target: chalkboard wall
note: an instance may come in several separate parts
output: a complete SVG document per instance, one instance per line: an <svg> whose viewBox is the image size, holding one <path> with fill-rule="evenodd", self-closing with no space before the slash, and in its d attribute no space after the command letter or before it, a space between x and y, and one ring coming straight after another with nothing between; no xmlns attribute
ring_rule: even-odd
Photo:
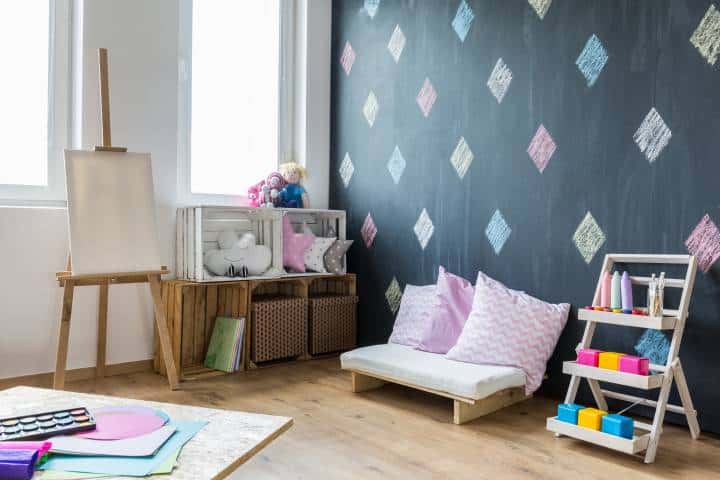
<svg viewBox="0 0 720 480"><path fill-rule="evenodd" d="M551 302L570 302L574 308L550 364L542 392L561 398L570 379L561 373L561 360L571 359L585 323L576 319L576 309L590 303L605 252L697 253L706 272L699 271L681 355L703 429L720 432L720 263L720 236L713 221L720 221L720 73L715 63L720 43L720 15L709 0L349 0L333 2L332 137L331 207L347 210L349 235L356 240L350 252L350 270L359 274L360 313L359 340L362 345L388 341L399 292L405 285L434 283L439 265L474 281L478 268L514 288ZM661 356L668 337L647 334L640 329L601 327L594 347ZM590 402L589 392L581 390L581 399Z"/></svg>

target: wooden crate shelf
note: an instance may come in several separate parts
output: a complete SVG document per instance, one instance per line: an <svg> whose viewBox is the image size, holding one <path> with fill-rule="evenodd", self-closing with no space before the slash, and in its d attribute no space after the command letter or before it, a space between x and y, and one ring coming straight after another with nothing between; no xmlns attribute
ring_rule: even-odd
<svg viewBox="0 0 720 480"><path fill-rule="evenodd" d="M558 434L581 440L625 453L630 454L636 454L646 450L650 439L650 434L634 435L632 439L629 439L582 427L569 423L558 420L557 417L549 417L546 426L548 430Z"/></svg>
<svg viewBox="0 0 720 480"><path fill-rule="evenodd" d="M574 361L565 361L563 364L563 373L571 375L576 375L585 378L627 386L646 390L658 388L662 386L664 375L660 373L648 375L640 375L579 364Z"/></svg>
<svg viewBox="0 0 720 480"><path fill-rule="evenodd" d="M578 319L588 321L609 324L649 329L668 330L674 329L677 321L677 317L673 316L653 317L642 315L625 314L593 310L582 308L578 310Z"/></svg>

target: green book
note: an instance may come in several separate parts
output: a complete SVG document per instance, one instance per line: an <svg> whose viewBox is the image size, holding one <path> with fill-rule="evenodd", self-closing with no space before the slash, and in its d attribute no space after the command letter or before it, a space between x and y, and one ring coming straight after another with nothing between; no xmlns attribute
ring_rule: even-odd
<svg viewBox="0 0 720 480"><path fill-rule="evenodd" d="M223 317L217 316L210 342L204 363L205 367L214 369L230 373L235 371L235 365L236 349L241 341L244 328L245 318L239 318Z"/></svg>

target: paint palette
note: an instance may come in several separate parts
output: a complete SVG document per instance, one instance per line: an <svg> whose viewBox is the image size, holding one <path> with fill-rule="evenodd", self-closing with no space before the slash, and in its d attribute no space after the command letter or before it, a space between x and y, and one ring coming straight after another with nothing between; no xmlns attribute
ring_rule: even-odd
<svg viewBox="0 0 720 480"><path fill-rule="evenodd" d="M64 435L96 429L96 422L91 413L84 406L70 409L0 419L0 441L41 439L59 435Z"/></svg>

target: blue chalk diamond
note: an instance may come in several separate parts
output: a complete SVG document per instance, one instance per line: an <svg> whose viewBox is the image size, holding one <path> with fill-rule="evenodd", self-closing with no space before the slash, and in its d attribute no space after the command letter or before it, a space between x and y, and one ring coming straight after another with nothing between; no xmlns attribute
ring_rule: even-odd
<svg viewBox="0 0 720 480"><path fill-rule="evenodd" d="M380 3L380 0L365 0L364 3L364 8L369 16L373 19L376 14Z"/></svg>
<svg viewBox="0 0 720 480"><path fill-rule="evenodd" d="M599 38L594 33L588 40L583 50L580 54L576 61L576 65L587 81L587 86L592 87L595 83L608 60L608 56L607 52Z"/></svg>
<svg viewBox="0 0 720 480"><path fill-rule="evenodd" d="M474 18L474 14L472 10L465 0L462 0L459 6L455 17L452 22L452 26L461 41L463 43L469 31Z"/></svg>
<svg viewBox="0 0 720 480"><path fill-rule="evenodd" d="M406 166L406 162L400 151L398 146L396 146L387 165L387 168L391 175L395 184L398 184Z"/></svg>
<svg viewBox="0 0 720 480"><path fill-rule="evenodd" d="M489 242L493 248L496 254L500 254L501 251L505 243L509 237L512 231L499 210L496 210L486 227L485 234Z"/></svg>
<svg viewBox="0 0 720 480"><path fill-rule="evenodd" d="M639 355L649 358L651 364L663 365L666 363L670 347L670 343L666 336L661 332L656 330L648 329L642 334L634 348Z"/></svg>

